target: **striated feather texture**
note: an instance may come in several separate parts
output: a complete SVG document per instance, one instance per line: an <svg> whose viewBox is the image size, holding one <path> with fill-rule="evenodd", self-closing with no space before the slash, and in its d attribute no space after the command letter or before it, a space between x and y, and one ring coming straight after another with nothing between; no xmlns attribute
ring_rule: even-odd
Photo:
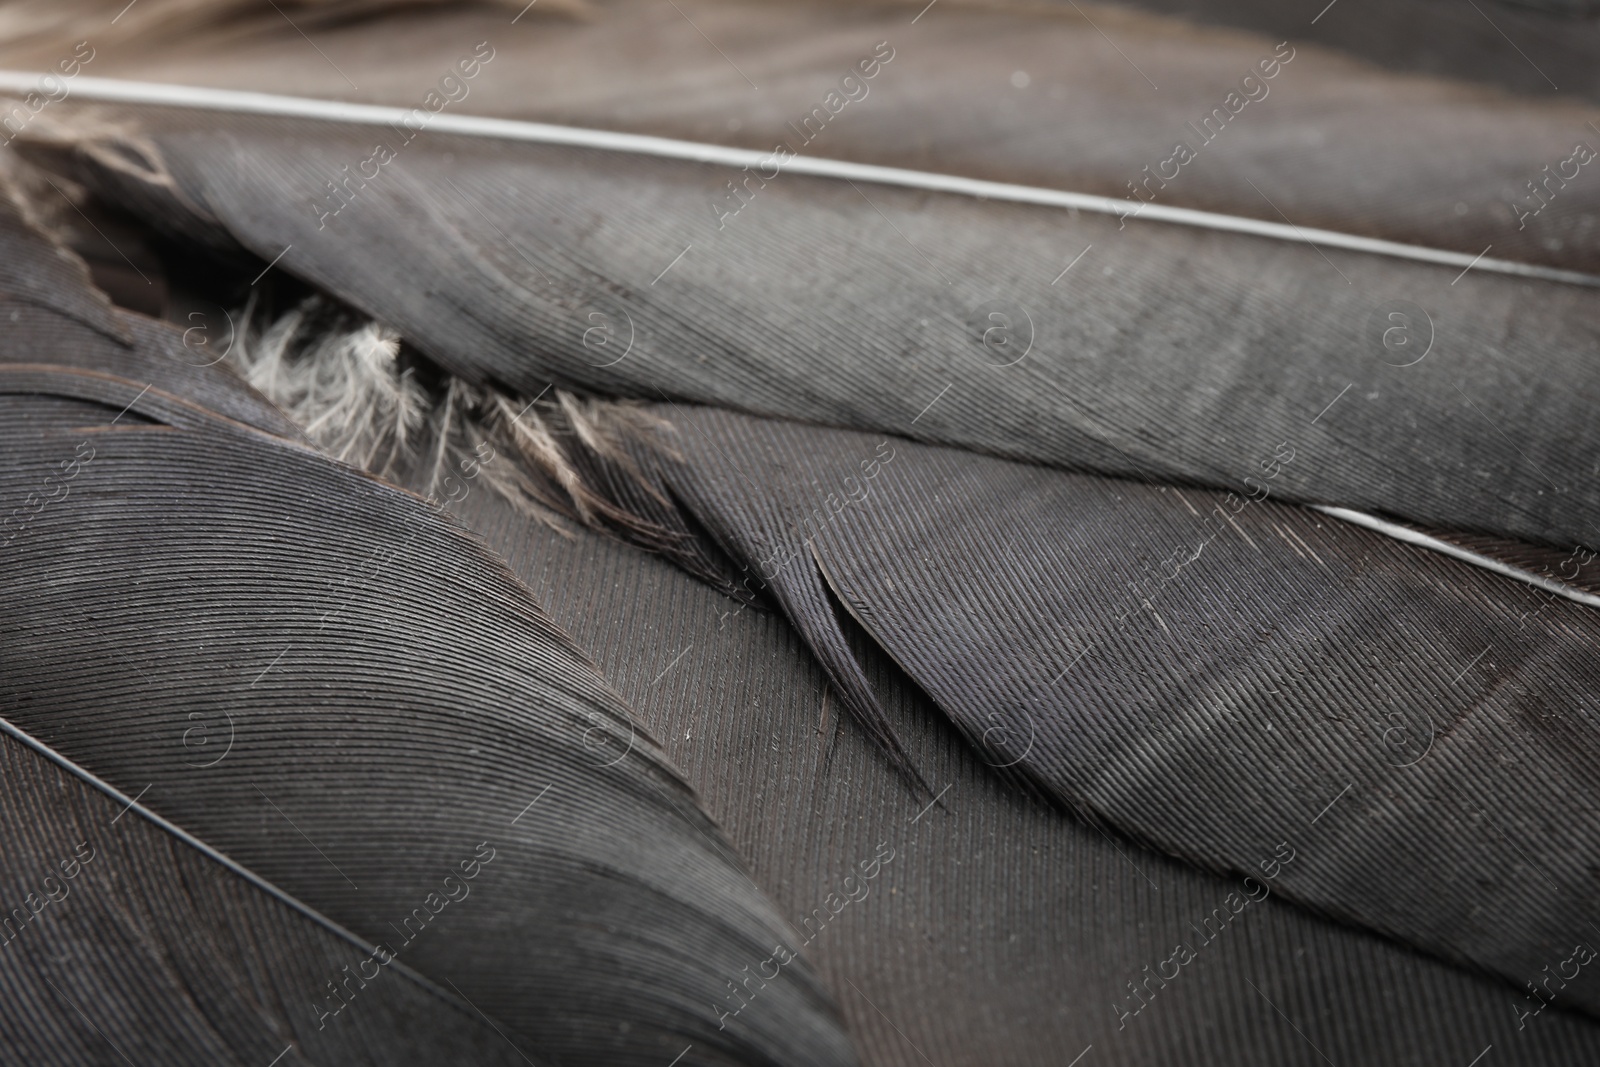
<svg viewBox="0 0 1600 1067"><path fill-rule="evenodd" d="M1463 562L1271 498L1270 487L1301 458L1292 444L1279 449L1257 495L1222 494L1052 471L948 449L701 409L662 408L674 429L663 441L640 440L641 458L718 547L745 569L747 587L769 594L807 640L846 704L876 737L890 733L846 637L839 613L846 610L966 734L987 764L1027 778L1063 804L1207 868L1256 877L1277 867L1272 848L1286 819L1307 826L1327 815L1341 839L1277 883L1284 895L1456 962L1494 971L1520 987L1572 939L1586 937L1600 755L1593 743L1597 619L1593 610ZM1576 987L1563 996L1593 1012L1600 1004Z"/></svg>
<svg viewBox="0 0 1600 1067"><path fill-rule="evenodd" d="M374 131L271 119L229 119L220 135L214 117L150 111L142 117L169 173L106 169L83 156L90 184L175 231L208 226L391 326L452 374L533 397L549 383L620 398L686 400L842 427L884 432L1072 469L1217 488L1240 487L1286 438L1302 442L1303 457L1274 486L1282 498L1384 512L1427 525L1561 545L1593 543L1600 505L1589 465L1600 374L1589 357L1596 316L1592 290L1229 233L1111 218L795 175L766 189L746 225L717 232L708 208L726 174L722 168L587 149L442 137L408 148L371 181L328 192L341 167L370 153ZM1060 283L1062 250L1091 246L1099 259Z"/></svg>
<svg viewBox="0 0 1600 1067"><path fill-rule="evenodd" d="M183 246L294 276L322 293L261 333L242 325L238 363L290 418L222 375L156 369L196 355L180 337L60 283L76 266L8 221L51 282L9 282L17 331L0 363L0 429L20 445L3 495L29 501L5 542L22 610L3 639L45 679L0 689L36 783L47 753L113 780L119 804L149 777L141 818L174 812L265 880L200 851L209 874L357 947L404 898L401 875L501 816L530 852L473 887L484 917L438 898L476 964L389 919L442 1038L477 1013L509 1047L564 1061L848 1062L825 987L838 996L870 1062L973 1062L1123 1061L1434 1062L1443 1049L1531 1062L1589 1062L1597 1000L1566 972L1592 933L1594 616L1587 609L1290 503L1331 503L1379 511L1585 587L1594 539L1592 301L1586 289L1254 238L786 175L727 220L726 169L611 153L425 135L364 180L350 177L382 131L140 109L49 162ZM415 499L311 454L299 435L462 510L527 577L577 598L568 620L672 730L637 752L630 711L491 554ZM873 848L893 902L810 936ZM680 752L780 910L774 913L665 759ZM160 747L183 712L186 756L220 711L229 741L217 764L168 767ZM563 524L550 511L665 555L733 600ZM35 1048L66 1040L38 1007L14 1026ZM365 1009L329 990L312 1036ZM971 1001L985 983L1016 995L1003 1012ZM935 826L959 828L954 847L920 849ZM929 786L922 797L888 773L891 764ZM794 953L821 954L819 984Z"/></svg>
<svg viewBox="0 0 1600 1067"><path fill-rule="evenodd" d="M415 108L472 43L485 42L497 58L444 109L442 122L465 115L530 120L736 146L765 154L781 143L794 153L1105 195L1133 206L1139 200L1450 249L1594 272L1600 265L1600 186L1573 156L1578 144L1596 145L1588 100L1600 99L1592 53L1600 42L1600 25L1461 0L1340 0L1323 14L1265 0L1147 0L1165 16L1104 4L940 1L912 23L927 1L864 5L798 0L588 0L589 18L543 19L551 0L540 0L512 28L499 10L473 5L398 13L382 22L316 29L321 56L282 18L253 36L248 49L222 49L206 35L164 40L160 49L104 49L69 88L74 100L93 100L92 80L102 77ZM760 213L770 167L727 174L713 201L734 228ZM47 49L0 50L0 64L13 69L47 68L69 51L69 38ZM33 134L62 111L53 105L25 131ZM1061 248L1051 278L1081 249ZM19 95L36 87L28 76L7 84ZM730 63L707 48L701 31L720 43Z"/></svg>
<svg viewBox="0 0 1600 1067"><path fill-rule="evenodd" d="M1550 983L1556 1000L1542 1011L1534 993L1473 975L1288 903L1279 891L1285 874L1341 845L1363 822L1341 809L1358 798L1352 789L1322 818L1285 800L1269 855L1294 857L1271 878L1257 867L1254 882L1208 873L1030 800L995 772L996 751L968 743L846 614L839 623L893 730L941 797L933 806L908 791L871 739L840 711L840 696L782 614L751 610L660 560L591 532L556 538L492 493L474 492L454 510L513 564L557 620L590 649L697 788L835 991L865 1062L886 1065L990 1063L1058 1067L1093 1045L1082 1063L1326 1064L1468 1062L1492 1043L1497 1063L1585 1064L1595 1056L1595 1023L1564 1010L1571 992ZM886 842L896 852L873 880L861 880L858 867ZM891 478L902 452L872 484ZM1574 955L1567 944L1551 971Z"/></svg>
<svg viewBox="0 0 1600 1067"><path fill-rule="evenodd" d="M1491 1043L1506 1063L1584 1063L1593 1057L1593 1025L1566 1014L1562 992L1550 1007L1269 898L1293 883L1285 876L1349 832L1329 814L1282 813L1271 869L1248 882L1198 871L1026 800L995 774L996 748L966 744L846 615L837 622L894 732L941 793L932 806L904 789L865 733L841 723L839 699L782 618L752 610L624 546L583 532L558 538L494 492L484 491L481 473L452 509L507 559L604 665L733 838L843 1007L867 1063L992 1062L1050 1065L1089 1047L1104 1062L1135 1064L1182 1057L1233 1063L1371 1062L1427 1064L1458 1050L1464 1062ZM740 1013L767 995L759 976L719 1000L720 1010ZM878 474L855 484L881 487L906 453L872 444ZM413 470L395 472L420 489L432 477L430 448L423 441ZM544 420L555 441L583 445L552 403ZM613 446L629 443L599 404L587 412ZM634 468L655 473L648 454Z"/></svg>
<svg viewBox="0 0 1600 1067"><path fill-rule="evenodd" d="M0 365L0 498L10 502L0 552L8 608L0 622L0 704L5 722L60 761L27 757L13 788L44 822L6 864L44 873L79 836L77 807L50 803L65 764L140 805L118 823L158 818L207 847L199 859L188 844L154 850L147 873L127 875L126 966L148 969L174 932L156 922L178 904L159 864L178 863L203 932L173 974L96 1001L102 1032L169 1062L211 1062L161 1020L215 1029L202 1050L240 1033L242 1004L145 1006L189 968L219 967L215 950L260 912L263 941L248 966L273 972L260 1032L332 1051L363 1046L378 1061L426 1062L444 1044L483 1048L482 1022L520 1057L555 1063L849 1063L855 1060L826 995L798 957L751 1011L718 1017L728 987L789 937L773 910L631 710L497 558L431 503L128 374L183 350L168 326L140 326L170 341L145 348L132 328L121 373L94 368L107 354L104 321L134 322L88 294L51 299L52 308L0 284L6 362ZM19 1047L59 1047L62 1002L39 994L41 957L17 951L0 965L6 985L29 990L5 1023ZM215 368L183 366L197 398L221 395L272 422L269 405ZM300 983L331 948L282 966L294 940L324 943L330 924L361 946L316 982ZM414 973L375 998L344 982L360 960ZM49 246L4 228L6 270L23 275ZM91 974L117 965L117 939L75 942ZM448 502L466 493L472 474L458 469L442 488ZM320 1047L315 1035L346 1025L353 1033ZM260 901L260 890L296 908L298 919Z"/></svg>
<svg viewBox="0 0 1600 1067"><path fill-rule="evenodd" d="M474 1062L507 1066L526 1062L488 1022L453 993L419 977L396 960L377 962L372 951L263 890L162 828L8 734L0 740L0 840L8 860L0 880L0 989L9 1008L0 1018L0 1034L9 1062L35 1064L257 1065L274 1061L430 1065L469 1055ZM347 997L361 1006L330 1022L312 1008L324 997ZM457 878L458 894L473 884Z"/></svg>

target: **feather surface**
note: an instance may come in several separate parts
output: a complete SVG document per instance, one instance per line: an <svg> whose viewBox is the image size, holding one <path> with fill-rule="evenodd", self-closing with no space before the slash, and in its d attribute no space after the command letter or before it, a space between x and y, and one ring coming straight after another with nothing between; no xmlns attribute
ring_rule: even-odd
<svg viewBox="0 0 1600 1067"><path fill-rule="evenodd" d="M1323 17L1285 5L1152 0L1168 17L1130 10L1128 5L936 3L862 5L671 0L598 0L583 19L553 19L544 0L518 19L475 5L394 15L382 23L313 30L321 56L284 20L243 47L224 48L203 34L165 39L158 48L104 48L69 87L73 99L93 100L89 81L102 76L419 108L447 72L480 41L495 53L478 77L456 86L432 123L463 115L487 115L650 134L769 152L781 143L796 153L1131 198L1175 205L1451 249L1594 271L1600 263L1600 183L1572 159L1577 144L1597 145L1584 98L1600 98L1591 62L1597 25L1452 0L1342 0ZM8 67L48 69L70 51L71 37L43 50L0 51ZM755 181L724 204L729 211L762 187ZM1052 278L1081 246L1060 248ZM9 83L19 95L37 88L31 76ZM1173 162L1180 141L1196 158ZM1466 83L1477 81L1513 88L1515 94Z"/></svg>
<svg viewBox="0 0 1600 1067"><path fill-rule="evenodd" d="M83 158L93 185L182 232L206 225L385 322L452 373L531 396L552 382L607 396L686 400L831 425L899 434L1034 462L1151 480L1232 488L1245 486L1286 440L1303 454L1273 487L1285 499L1385 512L1427 525L1565 545L1594 541L1600 493L1588 475L1600 374L1589 354L1596 325L1593 291L1255 237L1101 217L795 175L765 190L747 225L717 231L711 210L726 175L721 168L603 151L449 138L409 148L373 181L334 187L332 177L371 152L369 131L268 119L229 119L150 110L144 118L164 170L112 169ZM1062 248L1104 247L1104 258L1059 286Z"/></svg>
<svg viewBox="0 0 1600 1067"><path fill-rule="evenodd" d="M1592 1022L1564 1010L1566 989L1542 1012L1528 990L1470 974L1288 903L1277 890L1283 873L1340 845L1363 821L1354 789L1319 819L1282 805L1279 839L1296 855L1275 880L1255 872L1271 899L1251 903L1216 937L1214 910L1246 897L1240 879L1206 872L1028 799L996 772L994 752L967 742L847 615L839 624L908 756L942 795L932 806L906 788L865 732L840 713L840 696L783 615L744 606L660 559L586 530L556 537L492 493L473 492L455 510L506 557L561 624L595 655L700 793L817 963L821 977L835 991L865 1062L886 1065L997 1063L1059 1067L1092 1046L1082 1062L1292 1064L1468 1062L1488 1046L1507 1063L1586 1063L1595 1056ZM859 880L859 865L887 842L896 852L875 879ZM1191 964L1168 963L1180 942L1197 951Z"/></svg>
<svg viewBox="0 0 1600 1067"><path fill-rule="evenodd" d="M1582 358L1593 331L1585 292L1315 249L1110 220L1044 220L1044 212L787 176L709 240L720 261L702 271L693 241L658 273L637 266L698 214L719 215L712 169L567 150L490 147L429 135L379 178L318 201L304 179L363 148L360 134L291 123L198 121L141 112L151 151L88 157L76 176L189 241L242 247L393 323L477 395L530 397L552 382L619 397L694 401L924 439L1069 468L1182 483L1166 489L669 403L652 417L678 426L669 446L635 421L626 458L597 448L565 410L528 436L523 460L549 466L581 517L726 581L720 550L778 602L873 741L913 767L927 758L885 707L923 688L973 743L956 765L992 786L989 764L1158 848L1230 876L1200 874L1065 819L1015 822L997 841L1048 840L1121 898L1102 925L1095 904L1032 866L1005 906L1033 931L1041 897L1080 918L1070 975L1038 953L1024 959L1086 999L1122 964L1121 931L1157 929L1246 873L1284 897L1530 988L1491 1035L1533 1062L1586 1061L1587 1025L1540 1011L1544 1045L1518 1045L1542 1000L1533 986L1583 933L1590 822L1548 814L1567 797L1592 795L1594 758L1582 734L1593 630L1587 613L1298 509L1188 489L1194 483L1381 510L1419 522L1564 543L1594 539L1583 416L1597 392ZM247 467L329 500L371 485L320 480L257 456L214 445L221 425L175 383L137 395L117 371L59 370L23 359L0 379L21 436L117 414L126 469L202 482L160 435L190 435L240 485ZM1367 1007L1375 973L1394 974L1432 1034L1460 1036L1497 994L1485 984L1271 901L1271 947L1314 944L1328 952L1299 1003ZM961 1062L983 1031L923 969L903 969L869 1000L838 965L824 974L860 1021L875 1062L912 1061L877 1020L906 1014ZM1206 1018L1275 1004L1251 981L1172 1014L1143 1045L1121 1044L1131 1015L1156 1018L1131 982L1089 1044L1130 1056L1190 1047ZM1040 327L1027 280L1064 243L1116 248L1108 273L1070 276L1071 297L1048 293ZM1314 1033L1357 1061L1422 1059L1429 1051L1388 1006L1367 1033ZM1455 362L1411 363L1385 343L1400 291L1410 332L1419 309ZM1309 862L1284 866L1273 840L1286 820L1319 834L1354 806L1357 825ZM1206 1045L1212 1058L1267 1062L1314 1058L1247 1025ZM84 316L125 346L139 323L119 312L27 304L40 337ZM269 530L266 550L225 523L224 536L277 563L284 499L258 513L227 497L213 508ZM791 826L796 842L752 846L781 871L815 872L788 851L819 846ZM970 884L928 895L942 923L971 910ZM1132 880L1149 872L1187 888L1158 908ZM309 886L343 915L372 918L330 881ZM812 988L797 1000L821 1013L809 1039L831 1049L825 998ZM1047 995L1017 1008L1053 1019L1043 1034L1073 1034ZM986 943L969 973L994 975L1008 951ZM598 1027L557 1034L556 1047L593 1050ZM1535 790L1503 763L1557 767ZM627 328L622 360L590 344L596 321L609 345ZM1051 1062L1038 1035L1002 1047ZM22 647L81 685L39 639ZM254 400L212 383L213 395L248 412ZM462 632L445 625L420 634L429 649ZM987 795L968 820L1014 810ZM1324 293L1315 273L1341 276L1351 293ZM1556 1002L1595 1010L1575 983ZM283 870L276 844L254 843L268 865ZM900 680L855 625L910 674ZM769 1051L785 1039L772 1028L750 1040ZM1254 941L1235 962L1265 966ZM1499 436L1461 428L1468 412ZM316 707L336 683L315 675ZM643 1012L659 1034L672 1011ZM667 628L648 611L630 625ZM728 785L728 807L752 801Z"/></svg>
<svg viewBox="0 0 1600 1067"><path fill-rule="evenodd" d="M0 1017L0 1035L11 1063L106 1065L134 1062L191 1065L338 1062L369 1064L439 1064L464 1055L490 1065L524 1064L526 1059L454 993L425 981L393 958L380 964L369 947L264 891L131 809L125 801L96 788L8 734L0 741L0 837L8 861L0 881L0 987L9 1009Z"/></svg>
<svg viewBox="0 0 1600 1067"><path fill-rule="evenodd" d="M1273 499L1148 485L1011 463L954 450L701 409L662 408L675 429L649 461L699 527L781 606L812 647L845 703L873 729L888 732L837 615L846 609L965 733L989 765L1024 775L1062 803L1203 866L1249 877L1273 866L1270 841L1286 818L1309 826L1339 798L1340 842L1278 883L1285 896L1454 961L1496 972L1518 986L1562 945L1587 931L1588 855L1600 830L1588 816L1600 766L1592 741L1596 617L1593 610L1463 562ZM1600 1003L1576 988L1570 1002L1594 1011ZM1279 472L1299 460L1291 448L1274 456Z"/></svg>
<svg viewBox="0 0 1600 1067"><path fill-rule="evenodd" d="M12 363L0 369L1 499L11 502L0 566L9 604L0 628L0 702L6 722L251 874L208 866L174 846L150 860L206 869L185 883L194 908L214 919L263 885L379 948L457 999L389 1028L384 1020L418 998L407 991L379 1008L317 982L275 1009L296 1017L270 1023L280 1033L319 1032L364 1015L359 1027L394 1033L369 1045L378 1058L433 1021L438 1030L410 1054L425 1058L442 1043L484 1044L475 1019L539 1062L849 1063L854 1059L827 998L799 958L753 1010L720 1020L715 1006L744 966L770 957L786 932L679 776L621 699L498 560L432 504L144 381L71 365ZM17 788L45 823L17 864L48 865L77 832L75 807L46 801L61 789L57 766L29 758ZM105 334L55 312L15 319L0 340L12 361L97 343ZM53 1047L63 1022L20 951L5 962L6 982L33 990L7 1023L23 1045ZM130 1009L101 1029L140 1048L174 1041L151 1018L210 1019L204 1006L142 1016ZM138 914L169 915L174 902L143 891L160 880L156 868L128 884ZM251 922L248 902L203 938L226 939ZM144 968L171 931L145 928L136 949ZM39 242L7 241L7 269L39 257ZM310 960L274 975L275 989L294 989ZM116 941L106 940L84 962L112 967ZM275 968L288 940L260 949L258 967ZM38 307L0 288L3 315ZM124 373L167 355L158 348L130 358ZM195 395L255 395L213 383ZM304 920L284 938L320 939ZM468 484L461 473L443 490L453 498Z"/></svg>

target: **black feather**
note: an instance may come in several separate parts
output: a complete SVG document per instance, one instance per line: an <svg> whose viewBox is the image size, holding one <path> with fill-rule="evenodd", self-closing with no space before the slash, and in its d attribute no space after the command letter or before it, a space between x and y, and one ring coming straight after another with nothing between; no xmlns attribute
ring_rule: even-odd
<svg viewBox="0 0 1600 1067"><path fill-rule="evenodd" d="M361 159L382 131L317 123L144 111L139 115L183 199L197 204L246 247L389 324L449 371L532 397L551 382L609 396L681 399L848 428L893 433L1061 467L1184 484L1240 488L1285 439L1303 454L1273 487L1282 498L1388 513L1428 525L1569 546L1596 541L1600 494L1584 458L1600 446L1590 413L1600 401L1600 370L1589 356L1597 315L1589 289L1160 223L1120 220L796 175L770 187L748 224L718 232L708 206L727 176L725 169L614 152L436 136L405 149L377 178L339 194L324 188L344 160ZM623 360L584 343L598 321L632 346ZM1097 251L1066 284L1054 286L1063 247ZM998 308L1012 343L1002 350L980 344ZM136 178L84 162L109 195ZM1384 347L1400 321L1409 347Z"/></svg>
<svg viewBox="0 0 1600 1067"><path fill-rule="evenodd" d="M1238 878L1206 873L1030 801L994 773L995 753L968 743L848 616L840 623L894 731L942 796L935 806L909 794L870 738L839 715L839 696L783 615L751 611L662 561L589 532L557 538L492 494L474 493L457 510L510 561L557 620L590 649L700 792L835 992L866 1062L900 1065L991 1063L1058 1067L1093 1045L1082 1063L1326 1064L1467 1062L1490 1045L1508 1063L1585 1065L1597 1056L1595 1023L1564 1011L1566 990L1543 1012L1531 992L1475 976L1287 903L1258 868L1274 897L1248 907L1214 940L1193 927L1243 888ZM1297 852L1283 873L1339 848L1350 829L1333 819L1350 797L1311 826L1285 807L1280 839ZM896 856L832 919L825 900L884 842ZM1198 952L1171 982L1151 976L1183 941Z"/></svg>
<svg viewBox="0 0 1600 1067"><path fill-rule="evenodd" d="M0 367L1 498L11 503L0 561L8 608L0 622L0 708L6 722L305 905L481 1010L514 1046L546 1063L718 1063L850 1063L854 1058L827 999L802 960L752 1010L721 1020L716 1007L743 966L768 958L787 933L678 775L623 702L496 557L425 501L142 381L100 371L33 365ZM301 920L299 932L262 931L254 967L275 971L266 1034L320 1033L358 1015L371 1056L385 1058L423 1029L414 1058L446 1042L484 1043L472 1016L436 1003L404 1024L385 1021L418 997L409 991L383 1006L328 999L320 980L288 995L319 960L279 966L293 939L321 944L326 932ZM263 924L294 924L243 880L185 853L156 850L150 862L206 869L182 890L208 922L197 940L225 941L264 908ZM9 785L42 823L7 859L8 872L48 868L78 836L79 805L51 804L62 788L57 767L17 755L27 774ZM172 1017L237 1035L236 1007L135 1011L145 993L131 990L101 1029L143 1050L182 1045L183 1031L162 1028ZM19 1046L65 1050L60 1003L35 991L6 1014ZM37 358L31 343L53 329L58 357L104 334L61 317L0 336L8 359ZM154 868L125 882L133 915L170 916L178 892ZM86 971L117 967L118 940L73 942ZM181 933L156 924L138 933L140 967ZM466 898L442 880L484 853L492 852ZM7 265L37 259L37 244L7 241ZM35 986L33 966L19 952L6 981ZM0 316L39 303L1 288ZM129 356L128 370L160 360L160 348ZM195 395L240 395L214 382ZM458 500L469 484L455 478L445 491Z"/></svg>
<svg viewBox="0 0 1600 1067"><path fill-rule="evenodd" d="M1277 888L1311 907L1521 984L1576 938L1589 937L1587 842L1596 839L1595 653L1600 624L1592 610L1475 566L1270 498L1271 474L1256 498L1070 474L896 440L699 409L659 408L676 426L655 460L675 495L729 554L759 576L835 679L860 674L824 586L971 739L986 763L1023 772L1061 802L1207 868L1259 877L1287 823L1306 826L1325 816L1340 832L1339 845L1284 876ZM891 732L870 693L840 685L841 696L877 736ZM1574 987L1569 1003L1600 1011L1600 1000ZM1280 472L1301 460L1292 447L1275 455Z"/></svg>

